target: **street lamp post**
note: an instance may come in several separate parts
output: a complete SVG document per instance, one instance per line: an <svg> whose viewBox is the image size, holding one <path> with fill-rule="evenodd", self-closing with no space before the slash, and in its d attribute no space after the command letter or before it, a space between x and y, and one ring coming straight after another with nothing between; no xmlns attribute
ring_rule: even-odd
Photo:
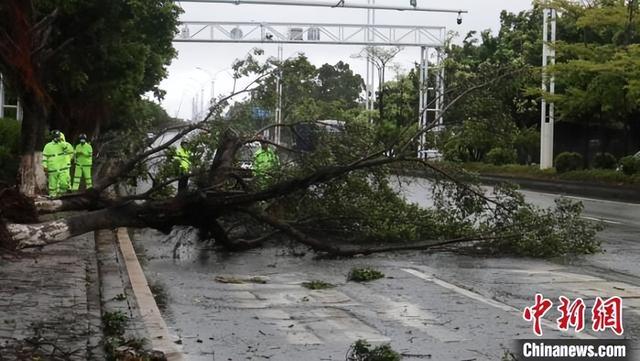
<svg viewBox="0 0 640 361"><path fill-rule="evenodd" d="M210 105L212 105L214 101L214 96L215 80L215 76L208 70L201 67L196 67L196 69L204 72L209 76L210 80L210 87L211 85L210 92L210 102L209 100Z"/></svg>
<svg viewBox="0 0 640 361"><path fill-rule="evenodd" d="M553 94L555 93L555 79L553 75L548 75L547 66L555 64L556 20L556 9L546 8L543 12L543 50L542 65L543 69L542 82L542 88L543 92ZM541 108L540 158L540 168L544 169L553 168L554 132L555 111L553 102L547 102L543 97Z"/></svg>
<svg viewBox="0 0 640 361"><path fill-rule="evenodd" d="M226 68L213 73L210 71L201 67L196 67L196 69L204 72L209 76L210 82L210 99L209 104L212 105L215 103L215 85L216 79L218 75L231 69L232 68Z"/></svg>
<svg viewBox="0 0 640 361"><path fill-rule="evenodd" d="M201 120L199 119L204 112L204 87L202 83L197 79L191 76L188 80L198 84L198 86L200 89L200 95L196 89L195 94L195 98L193 102L192 110L193 116L193 120Z"/></svg>

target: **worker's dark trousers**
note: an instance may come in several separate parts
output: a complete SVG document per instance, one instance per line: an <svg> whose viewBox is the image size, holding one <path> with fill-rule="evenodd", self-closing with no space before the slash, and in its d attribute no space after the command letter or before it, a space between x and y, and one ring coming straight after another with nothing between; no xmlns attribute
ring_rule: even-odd
<svg viewBox="0 0 640 361"><path fill-rule="evenodd" d="M188 176L184 175L186 176L182 176L178 181L178 194L182 194L187 191L188 187Z"/></svg>

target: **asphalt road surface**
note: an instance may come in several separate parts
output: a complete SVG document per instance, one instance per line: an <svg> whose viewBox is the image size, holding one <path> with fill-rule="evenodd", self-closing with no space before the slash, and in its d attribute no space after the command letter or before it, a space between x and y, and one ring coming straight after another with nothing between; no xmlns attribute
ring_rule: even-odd
<svg viewBox="0 0 640 361"><path fill-rule="evenodd" d="M585 207L585 217L606 223L607 229L600 234L604 252L594 255L545 260L501 257L473 257L446 253L430 254L415 252L388 254L345 260L314 260L311 254L300 255L301 248L272 248L237 254L219 254L198 243L190 230L175 230L169 237L150 231L139 231L136 237L137 247L146 260L143 265L150 283L166 291L166 304L163 311L167 324L189 360L343 360L350 345L360 338L375 344L388 342L408 360L500 360L516 339L533 338L532 325L522 318L524 308L533 305L535 293L541 293L555 303L543 322L544 338L620 338L610 331L596 333L590 330L590 311L596 297L622 296L624 337L633 339L634 348L640 348L640 265L640 204L581 199ZM555 309L561 294L572 300L581 297L587 305L587 330L580 333L558 331L554 323L559 314ZM384 272L387 278L364 284L346 282L346 274L354 266L372 266ZM428 205L428 184L424 181L417 181L402 186L408 200ZM528 200L541 206L551 206L557 195L523 191ZM334 289L313 291L302 287L301 282L320 279L337 285ZM223 277L234 282L258 276L265 282L221 283L216 278Z"/></svg>

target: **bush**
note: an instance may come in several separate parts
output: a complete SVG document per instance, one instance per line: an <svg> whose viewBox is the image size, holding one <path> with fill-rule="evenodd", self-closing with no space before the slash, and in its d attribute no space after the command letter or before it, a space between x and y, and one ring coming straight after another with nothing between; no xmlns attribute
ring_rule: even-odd
<svg viewBox="0 0 640 361"><path fill-rule="evenodd" d="M572 181L581 181L595 183L615 184L636 185L640 185L640 174L634 176L632 175L627 175L619 171L608 169L589 169L587 170L581 170L568 172L558 175L557 179Z"/></svg>
<svg viewBox="0 0 640 361"><path fill-rule="evenodd" d="M622 170L623 173L627 175L633 175L639 173L640 173L640 158L633 156L627 156L620 159L620 163Z"/></svg>
<svg viewBox="0 0 640 361"><path fill-rule="evenodd" d="M346 361L401 361L401 355L392 349L389 344L384 344L374 348L365 340L357 340L351 347L347 355Z"/></svg>
<svg viewBox="0 0 640 361"><path fill-rule="evenodd" d="M16 175L19 164L20 129L21 127L20 123L16 120L7 118L0 118L0 180L9 183L13 183Z"/></svg>
<svg viewBox="0 0 640 361"><path fill-rule="evenodd" d="M511 164L516 163L517 157L517 153L515 149L509 149L498 147L494 148L488 152L485 158L486 162L496 165L500 165Z"/></svg>
<svg viewBox="0 0 640 361"><path fill-rule="evenodd" d="M583 158L581 154L573 152L564 152L555 157L555 167L558 173L562 173L582 169L583 163Z"/></svg>
<svg viewBox="0 0 640 361"><path fill-rule="evenodd" d="M615 169L617 165L617 162L616 157L609 153L597 153L595 157L594 158L594 168L599 169Z"/></svg>
<svg viewBox="0 0 640 361"><path fill-rule="evenodd" d="M321 290L326 289L335 288L335 285L322 281L316 280L312 280L314 281L304 282L303 281L302 286L308 289L313 290Z"/></svg>
<svg viewBox="0 0 640 361"><path fill-rule="evenodd" d="M347 280L349 281L362 282L366 282L378 279L385 277L383 273L375 269L368 267L363 268L353 268L348 275Z"/></svg>

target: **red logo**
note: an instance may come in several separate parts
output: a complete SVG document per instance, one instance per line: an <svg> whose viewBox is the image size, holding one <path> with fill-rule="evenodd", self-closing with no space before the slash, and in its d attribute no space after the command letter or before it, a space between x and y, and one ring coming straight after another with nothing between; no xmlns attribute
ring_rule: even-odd
<svg viewBox="0 0 640 361"><path fill-rule="evenodd" d="M595 331L604 331L609 328L618 335L622 335L624 330L622 324L622 299L619 297L612 297L604 301L599 297L597 297L592 311L592 318L593 322L592 329Z"/></svg>
<svg viewBox="0 0 640 361"><path fill-rule="evenodd" d="M536 294L535 298L535 302L534 306L525 308L523 316L525 320L530 322L533 321L533 327L534 333L538 336L542 336L541 318L546 314L553 305L552 301L548 299L544 299L543 294Z"/></svg>
<svg viewBox="0 0 640 361"><path fill-rule="evenodd" d="M619 297L612 297L606 300L596 297L592 310L592 330L596 332L603 332L610 328L616 335L622 335L624 331L622 323L622 299ZM585 328L585 312L586 308L585 303L582 298L578 298L573 302L568 298L564 296L559 296L560 304L557 308L561 314L556 322L558 330L563 331L568 331L572 328L577 332L582 332ZM539 336L543 335L541 322L545 314L552 308L553 304L551 300L547 299L541 294L536 294L534 305L524 309L523 317L525 321L532 322L533 330L535 335Z"/></svg>
<svg viewBox="0 0 640 361"><path fill-rule="evenodd" d="M573 303L567 298L563 296L560 296L561 305L557 307L561 313L561 317L557 319L558 330L568 331L569 327L573 326L576 332L581 332L585 326L584 320L585 316L585 306L584 302L581 298L577 298Z"/></svg>

